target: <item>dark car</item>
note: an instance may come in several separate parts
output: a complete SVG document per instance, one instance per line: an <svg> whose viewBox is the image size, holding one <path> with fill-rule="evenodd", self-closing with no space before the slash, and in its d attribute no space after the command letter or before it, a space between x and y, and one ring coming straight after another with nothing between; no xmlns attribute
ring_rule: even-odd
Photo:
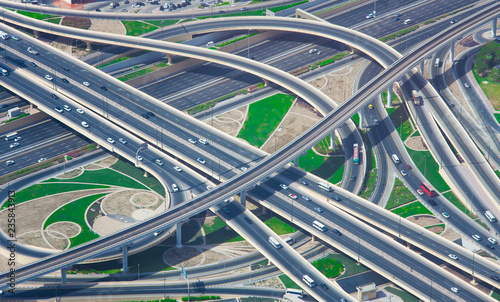
<svg viewBox="0 0 500 302"><path fill-rule="evenodd" d="M35 62L31 62L31 64L33 67L37 67L37 64Z"/></svg>
<svg viewBox="0 0 500 302"><path fill-rule="evenodd" d="M16 61L19 66L23 67L27 66L25 64L25 61L23 60L18 60Z"/></svg>
<svg viewBox="0 0 500 302"><path fill-rule="evenodd" d="M69 71L71 70L67 67L63 67L63 70L65 71Z"/></svg>
<svg viewBox="0 0 500 302"><path fill-rule="evenodd" d="M219 11L217 12L219 13L225 13L225 11L221 10Z"/></svg>
<svg viewBox="0 0 500 302"><path fill-rule="evenodd" d="M328 290L329 289L327 285L325 284L321 284L321 286L324 290Z"/></svg>
<svg viewBox="0 0 500 302"><path fill-rule="evenodd" d="M184 1L181 5L182 7L186 7L187 5L186 1L185 3Z"/></svg>
<svg viewBox="0 0 500 302"><path fill-rule="evenodd" d="M435 206L437 206L437 204L433 199L429 199L428 201L430 205Z"/></svg>
<svg viewBox="0 0 500 302"><path fill-rule="evenodd" d="M252 224L253 223L248 217L244 217L245 222L249 223L247 224Z"/></svg>
<svg viewBox="0 0 500 302"><path fill-rule="evenodd" d="M394 17L394 21L399 21L400 20L399 17Z"/></svg>
<svg viewBox="0 0 500 302"><path fill-rule="evenodd" d="M69 81L65 78L60 79L65 83L69 83Z"/></svg>
<svg viewBox="0 0 500 302"><path fill-rule="evenodd" d="M156 115L152 112L147 112L147 116L148 115L152 117L153 117Z"/></svg>
<svg viewBox="0 0 500 302"><path fill-rule="evenodd" d="M160 6L159 9L160 11L164 11L164 7L162 6Z"/></svg>
<svg viewBox="0 0 500 302"><path fill-rule="evenodd" d="M101 86L101 88L100 86L101 90L106 91L108 90L106 86Z"/></svg>
<svg viewBox="0 0 500 302"><path fill-rule="evenodd" d="M342 235L340 231L336 229L333 229L333 233L338 236L341 236Z"/></svg>
<svg viewBox="0 0 500 302"><path fill-rule="evenodd" d="M144 113L143 115L142 113L142 117L143 117L147 119L149 119L149 115L148 115Z"/></svg>
<svg viewBox="0 0 500 302"><path fill-rule="evenodd" d="M352 176L350 180L353 181L357 180L356 179L356 176Z"/></svg>
<svg viewBox="0 0 500 302"><path fill-rule="evenodd" d="M101 9L97 8L96 9L95 11L97 12L101 12Z"/></svg>
<svg viewBox="0 0 500 302"><path fill-rule="evenodd" d="M500 278L496 276L492 275L494 276L489 277L492 279L497 282L500 282Z"/></svg>
<svg viewBox="0 0 500 302"><path fill-rule="evenodd" d="M181 8L183 6L181 4L177 4L177 8Z"/></svg>
<svg viewBox="0 0 500 302"><path fill-rule="evenodd" d="M486 245L489 249L494 250L495 248L495 246L490 244L489 244L487 245Z"/></svg>
<svg viewBox="0 0 500 302"><path fill-rule="evenodd" d="M53 99L59 99L59 98L56 94L52 93L51 96Z"/></svg>

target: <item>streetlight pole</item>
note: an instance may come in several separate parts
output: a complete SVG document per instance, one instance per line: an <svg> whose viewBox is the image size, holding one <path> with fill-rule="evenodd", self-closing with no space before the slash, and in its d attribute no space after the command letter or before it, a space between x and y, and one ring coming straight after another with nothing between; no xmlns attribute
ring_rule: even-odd
<svg viewBox="0 0 500 302"><path fill-rule="evenodd" d="M398 233L398 237L401 238L401 217L402 213L400 213L399 216L399 224Z"/></svg>
<svg viewBox="0 0 500 302"><path fill-rule="evenodd" d="M138 262L138 281L140 278L140 265Z"/></svg>
<svg viewBox="0 0 500 302"><path fill-rule="evenodd" d="M400 137L402 137L402 117L400 114L400 132L399 130L400 134L399 132Z"/></svg>
<svg viewBox="0 0 500 302"><path fill-rule="evenodd" d="M426 155L424 155L424 177L426 177Z"/></svg>

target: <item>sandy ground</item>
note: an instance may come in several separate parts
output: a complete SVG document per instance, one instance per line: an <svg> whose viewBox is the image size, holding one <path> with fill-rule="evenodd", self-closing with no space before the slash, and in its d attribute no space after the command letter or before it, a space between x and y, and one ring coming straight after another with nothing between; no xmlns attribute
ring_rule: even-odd
<svg viewBox="0 0 500 302"><path fill-rule="evenodd" d="M69 179L78 177L79 175L83 174L84 170L82 168L79 168L72 170L63 174L58 175L54 178L59 179Z"/></svg>
<svg viewBox="0 0 500 302"><path fill-rule="evenodd" d="M101 204L101 209L106 215L115 214L131 217L135 211L144 208L153 211L163 202L163 199L156 195L148 191L142 190L127 190L121 190L105 197Z"/></svg>
<svg viewBox="0 0 500 302"><path fill-rule="evenodd" d="M243 125L246 119L248 110L248 106L244 106L237 109L228 112L210 119L206 120L205 123L212 126L217 129L231 136L236 137Z"/></svg>
<svg viewBox="0 0 500 302"><path fill-rule="evenodd" d="M417 136L416 137L412 137L408 138L405 142L405 144L408 148L419 151L427 151L428 149L425 143L422 138L423 137Z"/></svg>
<svg viewBox="0 0 500 302"><path fill-rule="evenodd" d="M91 18L92 24L89 30L96 31L125 35L126 34L126 30L122 22L117 20L94 19L93 19L92 20Z"/></svg>

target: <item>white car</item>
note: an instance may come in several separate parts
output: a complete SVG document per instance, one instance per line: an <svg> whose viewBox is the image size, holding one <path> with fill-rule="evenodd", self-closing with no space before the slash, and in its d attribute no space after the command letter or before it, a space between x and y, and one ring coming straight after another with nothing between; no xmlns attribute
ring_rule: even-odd
<svg viewBox="0 0 500 302"><path fill-rule="evenodd" d="M175 192L179 192L177 191L179 190L177 185L174 183L175 184L171 184L173 185L171 186L173 191Z"/></svg>
<svg viewBox="0 0 500 302"><path fill-rule="evenodd" d="M115 142L112 138L108 137L107 139L107 143L108 142L112 144L116 143Z"/></svg>
<svg viewBox="0 0 500 302"><path fill-rule="evenodd" d="M196 144L196 140L192 139L194 138L189 138L188 141L193 144Z"/></svg>
<svg viewBox="0 0 500 302"><path fill-rule="evenodd" d="M453 291L455 293L459 293L459 289L455 287L451 287L451 291Z"/></svg>
<svg viewBox="0 0 500 302"><path fill-rule="evenodd" d="M175 166L172 168L178 172L182 172L182 169L179 167L177 166Z"/></svg>
<svg viewBox="0 0 500 302"><path fill-rule="evenodd" d="M315 53L316 51L317 53L317 49L313 49L315 48L309 50L310 55L311 54Z"/></svg>
<svg viewBox="0 0 500 302"><path fill-rule="evenodd" d="M23 139L21 138L23 137L19 136L13 140L16 142L20 141Z"/></svg>
<svg viewBox="0 0 500 302"><path fill-rule="evenodd" d="M19 143L16 142L12 144L11 143L10 148L14 148L20 145L19 144Z"/></svg>
<svg viewBox="0 0 500 302"><path fill-rule="evenodd" d="M374 125L379 125L379 123L378 119L374 119Z"/></svg>
<svg viewBox="0 0 500 302"><path fill-rule="evenodd" d="M88 128L89 126L89 124L84 121L82 121L81 124L83 127Z"/></svg>
<svg viewBox="0 0 500 302"><path fill-rule="evenodd" d="M449 256L448 254L449 258L454 259L452 260L456 260L459 258L457 256L453 254L449 254Z"/></svg>
<svg viewBox="0 0 500 302"><path fill-rule="evenodd" d="M199 138L199 142L202 144L207 145L208 143L206 139L201 138L200 140Z"/></svg>
<svg viewBox="0 0 500 302"><path fill-rule="evenodd" d="M160 159L156 159L155 162L157 164L161 166L165 165L164 164Z"/></svg>
<svg viewBox="0 0 500 302"><path fill-rule="evenodd" d="M137 155L136 158L138 161L142 161L143 159L141 156Z"/></svg>
<svg viewBox="0 0 500 302"><path fill-rule="evenodd" d="M284 184L280 184L280 187L285 190L289 189L288 188L288 186Z"/></svg>
<svg viewBox="0 0 500 302"><path fill-rule="evenodd" d="M49 75L45 75L45 79L49 80L50 81L54 80L53 79L53 77Z"/></svg>
<svg viewBox="0 0 500 302"><path fill-rule="evenodd" d="M211 190L212 188L212 187L208 185L209 186L206 186L207 191L208 190Z"/></svg>
<svg viewBox="0 0 500 302"><path fill-rule="evenodd" d="M472 237L472 238L477 241L481 241L482 240L480 236L476 234L470 236Z"/></svg>
<svg viewBox="0 0 500 302"><path fill-rule="evenodd" d="M305 201L310 201L310 198L308 196L304 195L302 195L302 199L307 200Z"/></svg>
<svg viewBox="0 0 500 302"><path fill-rule="evenodd" d="M46 160L46 158L40 158L38 161L38 163L42 162Z"/></svg>
<svg viewBox="0 0 500 302"><path fill-rule="evenodd" d="M205 164L206 162L204 159L200 158L198 158L197 161L202 164Z"/></svg>
<svg viewBox="0 0 500 302"><path fill-rule="evenodd" d="M247 168L245 167L240 167L240 170L244 171L243 172L247 171Z"/></svg>
<svg viewBox="0 0 500 302"><path fill-rule="evenodd" d="M469 83L464 83L464 87L468 89L471 87Z"/></svg>
<svg viewBox="0 0 500 302"><path fill-rule="evenodd" d="M71 107L67 106L69 105L65 105L63 106L64 110L69 111L67 112L71 111Z"/></svg>
<svg viewBox="0 0 500 302"><path fill-rule="evenodd" d="M410 19L406 19L404 22L405 25L412 23L412 20Z"/></svg>
<svg viewBox="0 0 500 302"><path fill-rule="evenodd" d="M295 194L291 193L288 195L291 199L297 199L297 196Z"/></svg>
<svg viewBox="0 0 500 302"><path fill-rule="evenodd" d="M442 212L442 216L447 219L449 219L450 216L449 213L445 212Z"/></svg>
<svg viewBox="0 0 500 302"><path fill-rule="evenodd" d="M63 109L59 107L55 107L55 111L59 113L62 113L63 111Z"/></svg>
<svg viewBox="0 0 500 302"><path fill-rule="evenodd" d="M127 144L127 141L125 139L121 138L119 138L119 142L123 144Z"/></svg>
<svg viewBox="0 0 500 302"><path fill-rule="evenodd" d="M88 87L90 86L90 83L85 81L86 82L81 83L84 85Z"/></svg>
<svg viewBox="0 0 500 302"><path fill-rule="evenodd" d="M75 110L80 114L84 114L84 111L82 109L79 108Z"/></svg>
<svg viewBox="0 0 500 302"><path fill-rule="evenodd" d="M315 207L314 210L319 213L322 213L323 211L323 209L319 207Z"/></svg>
<svg viewBox="0 0 500 302"><path fill-rule="evenodd" d="M496 239L489 237L488 240L490 242L493 244L497 244L498 243Z"/></svg>
<svg viewBox="0 0 500 302"><path fill-rule="evenodd" d="M401 170L401 172L402 176L406 176L407 174L408 173L404 170Z"/></svg>
<svg viewBox="0 0 500 302"><path fill-rule="evenodd" d="M6 166L7 164L8 166L13 164L16 163L12 160L7 160L6 162Z"/></svg>
<svg viewBox="0 0 500 302"><path fill-rule="evenodd" d="M423 190L419 189L417 189L417 193L420 195L423 195L424 194Z"/></svg>
<svg viewBox="0 0 500 302"><path fill-rule="evenodd" d="M375 16L373 15L375 14L371 13L367 15L366 18L367 19L373 18Z"/></svg>

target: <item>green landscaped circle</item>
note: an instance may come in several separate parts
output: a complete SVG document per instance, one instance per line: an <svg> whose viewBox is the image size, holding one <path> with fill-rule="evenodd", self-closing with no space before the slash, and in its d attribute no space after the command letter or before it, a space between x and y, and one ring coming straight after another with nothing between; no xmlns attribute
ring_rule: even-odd
<svg viewBox="0 0 500 302"><path fill-rule="evenodd" d="M312 263L314 267L324 274L327 278L334 278L340 275L344 269L343 265L340 261L326 258L322 258Z"/></svg>

